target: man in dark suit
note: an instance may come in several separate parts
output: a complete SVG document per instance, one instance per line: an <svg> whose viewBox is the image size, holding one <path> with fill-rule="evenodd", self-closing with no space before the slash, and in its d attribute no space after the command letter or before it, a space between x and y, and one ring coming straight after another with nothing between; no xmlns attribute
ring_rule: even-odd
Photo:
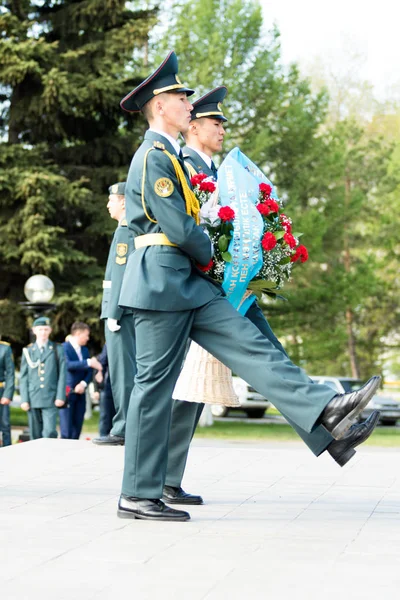
<svg viewBox="0 0 400 600"><path fill-rule="evenodd" d="M75 322L71 327L71 331L67 341L63 343L67 369L66 385L72 389L68 396L68 407L60 411L60 419L61 437L65 439L79 439L82 428L86 406L86 390L87 386L91 380L94 369L102 372L102 366L95 357L90 358L88 350L86 346L90 336L90 328L86 323L80 322Z"/></svg>
<svg viewBox="0 0 400 600"><path fill-rule="evenodd" d="M126 184L127 217L128 225L135 234L135 251L129 256L121 291L120 306L132 308L135 328L137 372L128 410L125 443L125 459L122 492L118 506L118 515L122 518L186 521L191 517L187 512L172 509L161 501L166 475L167 455L173 391L182 363L188 338L192 339L224 363L264 396L269 398L279 410L308 433L321 424L337 439L344 436L379 386L380 377L373 377L358 393L337 395L330 387L304 382L304 373L268 341L249 320L239 314L222 294L220 286L216 285L196 267L209 265L213 252L211 242L200 225L200 207L191 189L177 141L180 132L187 132L192 106L186 97L194 92L180 83L176 55L172 51L155 72L122 100L121 107L130 112L142 111L150 126L143 143L133 157Z"/></svg>

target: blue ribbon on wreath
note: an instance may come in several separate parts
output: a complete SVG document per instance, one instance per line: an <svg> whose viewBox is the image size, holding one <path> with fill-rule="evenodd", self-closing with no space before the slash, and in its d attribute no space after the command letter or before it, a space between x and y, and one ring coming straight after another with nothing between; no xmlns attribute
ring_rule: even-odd
<svg viewBox="0 0 400 600"><path fill-rule="evenodd" d="M248 166L253 164L238 148L234 148L226 157L218 170L218 183L221 206L229 206L235 211L234 228L228 251L232 257L231 262L226 262L222 286L230 302L239 313L244 315L255 300L254 294L243 300L248 284L258 272L262 265L261 237L263 232L263 220L255 206L257 202L259 191L259 183L258 179ZM262 181L269 183L264 175Z"/></svg>

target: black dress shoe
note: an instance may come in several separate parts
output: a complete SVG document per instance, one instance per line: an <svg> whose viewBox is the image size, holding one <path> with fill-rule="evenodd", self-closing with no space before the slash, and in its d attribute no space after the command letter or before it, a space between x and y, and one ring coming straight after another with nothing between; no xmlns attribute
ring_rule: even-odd
<svg viewBox="0 0 400 600"><path fill-rule="evenodd" d="M146 499L124 496L126 495L121 495L119 500L117 516L122 518L150 520L167 521L185 521L190 520L190 514L184 511L173 509L167 506L160 499Z"/></svg>
<svg viewBox="0 0 400 600"><path fill-rule="evenodd" d="M162 500L171 504L177 504L198 505L202 505L203 501L202 497L198 495L192 495L185 492L181 487L176 487L164 485L163 494Z"/></svg>
<svg viewBox="0 0 400 600"><path fill-rule="evenodd" d="M356 454L354 447L359 445L365 441L370 436L377 424L380 416L380 411L373 411L369 417L363 422L358 424L354 424L342 439L331 442L327 449L332 458L342 467Z"/></svg>
<svg viewBox="0 0 400 600"><path fill-rule="evenodd" d="M356 422L359 415L380 386L381 380L381 376L374 376L362 387L355 392L336 395L327 405L321 415L320 422L332 435L336 439L341 439L350 428L352 424Z"/></svg>
<svg viewBox="0 0 400 600"><path fill-rule="evenodd" d="M109 434L109 435L96 438L92 439L92 443L93 443L97 445L106 445L117 446L124 445L125 443L125 438L121 436L117 436Z"/></svg>

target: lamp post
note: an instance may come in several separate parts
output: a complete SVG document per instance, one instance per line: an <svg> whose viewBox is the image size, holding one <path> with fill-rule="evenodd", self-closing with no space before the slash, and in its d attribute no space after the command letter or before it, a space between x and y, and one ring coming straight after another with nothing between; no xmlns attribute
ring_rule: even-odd
<svg viewBox="0 0 400 600"><path fill-rule="evenodd" d="M50 302L54 294L54 285L51 279L44 275L38 274L30 277L26 282L24 288L24 293L28 301L18 303L29 311L33 313L34 318L37 318L47 312L56 308L56 304Z"/></svg>

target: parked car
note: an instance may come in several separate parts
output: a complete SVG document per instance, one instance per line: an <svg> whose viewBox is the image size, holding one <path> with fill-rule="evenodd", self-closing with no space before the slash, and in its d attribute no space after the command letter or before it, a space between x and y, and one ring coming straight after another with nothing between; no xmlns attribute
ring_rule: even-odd
<svg viewBox="0 0 400 600"><path fill-rule="evenodd" d="M232 379L234 390L238 397L240 403L240 407L228 407L220 405L211 405L211 411L214 417L225 417L232 411L244 411L249 418L262 418L267 410L273 405L253 388L242 379L234 375Z"/></svg>
<svg viewBox="0 0 400 600"><path fill-rule="evenodd" d="M389 396L380 393L373 396L373 397L361 414L360 421L366 418L375 410L381 411L380 423L384 425L396 425L398 419L400 419L400 402ZM324 384L329 386L339 393L345 393L355 391L361 387L365 382L359 379L346 377L312 376L311 379L319 384Z"/></svg>

